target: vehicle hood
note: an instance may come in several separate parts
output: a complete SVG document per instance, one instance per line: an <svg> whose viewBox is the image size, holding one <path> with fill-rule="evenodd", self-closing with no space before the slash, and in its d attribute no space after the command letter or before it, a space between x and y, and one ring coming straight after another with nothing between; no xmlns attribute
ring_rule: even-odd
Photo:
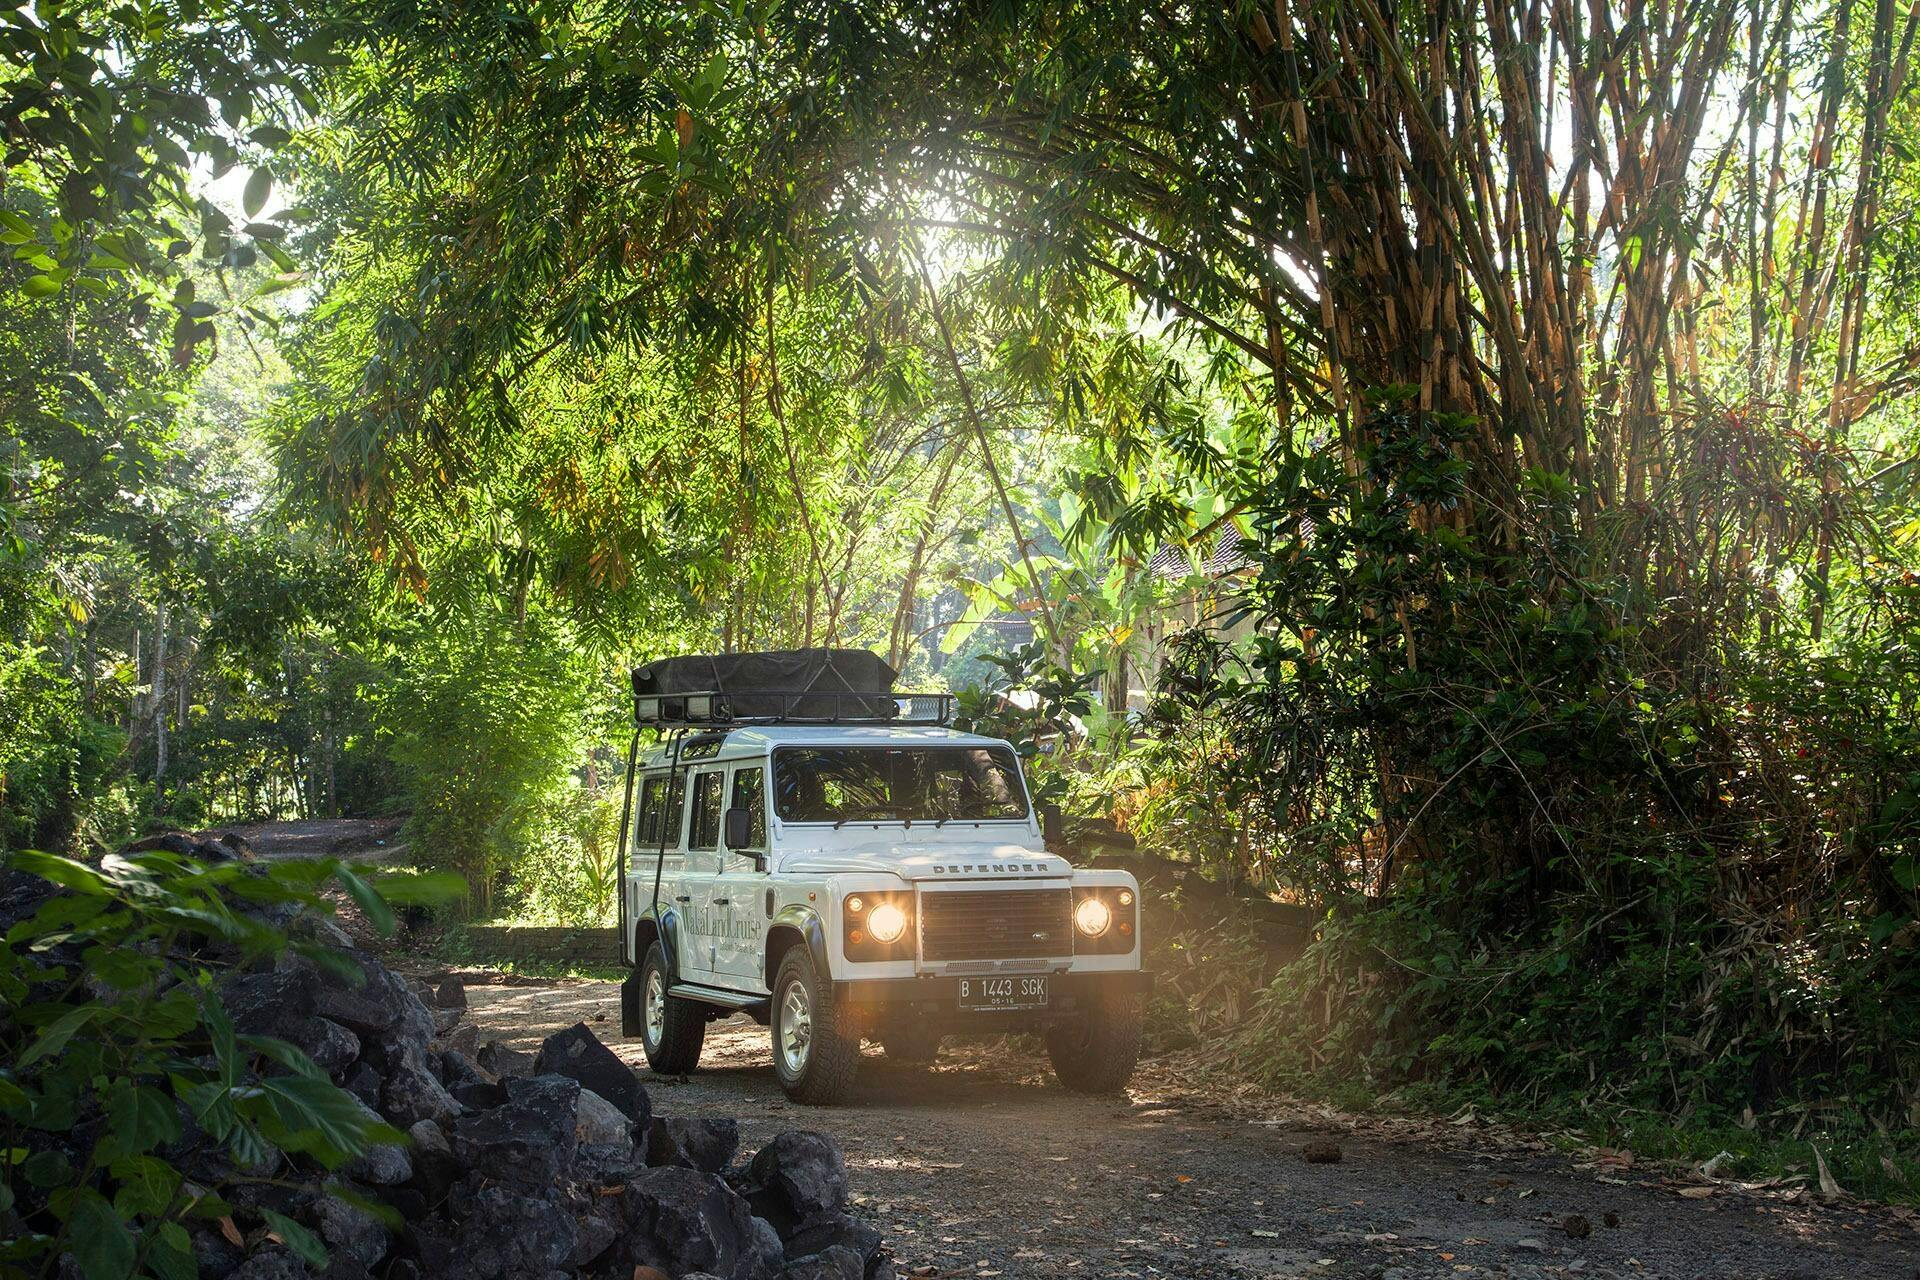
<svg viewBox="0 0 1920 1280"><path fill-rule="evenodd" d="M857 873L892 874L908 881L959 879L1061 877L1071 873L1067 860L1022 842L969 840L932 843L909 839L905 833L888 833L895 838L838 843L832 846L788 848L776 858L775 869L787 874L830 874Z"/></svg>

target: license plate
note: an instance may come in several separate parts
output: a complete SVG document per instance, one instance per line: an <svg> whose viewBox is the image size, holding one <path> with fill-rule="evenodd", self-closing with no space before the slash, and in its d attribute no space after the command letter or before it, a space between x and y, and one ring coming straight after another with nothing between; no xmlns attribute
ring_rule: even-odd
<svg viewBox="0 0 1920 1280"><path fill-rule="evenodd" d="M958 979L957 1005L959 1009L969 1011L1015 1010L1048 1007L1048 978L1044 976L1009 976L1005 977L975 977Z"/></svg>

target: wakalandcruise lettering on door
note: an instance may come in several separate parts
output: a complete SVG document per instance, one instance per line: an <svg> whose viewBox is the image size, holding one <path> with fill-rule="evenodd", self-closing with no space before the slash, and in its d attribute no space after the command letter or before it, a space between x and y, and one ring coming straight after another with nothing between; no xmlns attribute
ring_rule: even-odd
<svg viewBox="0 0 1920 1280"><path fill-rule="evenodd" d="M762 931L762 923L750 914L744 915L711 907L701 907L688 912L688 930L694 935L730 941L751 941L759 937Z"/></svg>

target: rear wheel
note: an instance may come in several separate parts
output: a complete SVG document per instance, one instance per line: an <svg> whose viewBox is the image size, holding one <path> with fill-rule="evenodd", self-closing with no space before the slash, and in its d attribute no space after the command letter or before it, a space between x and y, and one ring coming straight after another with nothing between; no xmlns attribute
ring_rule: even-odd
<svg viewBox="0 0 1920 1280"><path fill-rule="evenodd" d="M860 1037L848 1011L836 1004L831 982L816 969L805 946L797 946L788 951L777 972L771 1004L771 1029L775 1071L785 1092L792 1100L810 1105L831 1105L844 1101L851 1091L858 1070Z"/></svg>
<svg viewBox="0 0 1920 1280"><path fill-rule="evenodd" d="M695 1070L701 1053L707 1021L705 1008L695 1002L667 994L668 978L661 944L656 941L649 947L639 975L639 994L641 1041L650 1067L656 1074L683 1075Z"/></svg>
<svg viewBox="0 0 1920 1280"><path fill-rule="evenodd" d="M1118 1092L1125 1087L1138 1060L1142 1036L1144 1001L1138 994L1102 995L1092 1000L1084 1016L1049 1028L1046 1037L1047 1051L1059 1083L1073 1091L1098 1094Z"/></svg>

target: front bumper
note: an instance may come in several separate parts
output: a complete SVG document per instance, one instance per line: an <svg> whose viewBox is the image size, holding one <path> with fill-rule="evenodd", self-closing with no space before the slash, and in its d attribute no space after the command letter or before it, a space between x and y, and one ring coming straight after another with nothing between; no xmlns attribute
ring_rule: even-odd
<svg viewBox="0 0 1920 1280"><path fill-rule="evenodd" d="M876 1014L921 1016L970 1022L1042 1022L1079 1013L1089 1001L1105 996L1148 994L1153 986L1153 974L1140 970L1057 972L1043 975L1049 979L1048 1004L1045 1008L997 1011L959 1010L957 1000L959 975L926 975L898 978L841 980L834 983L836 1001Z"/></svg>

